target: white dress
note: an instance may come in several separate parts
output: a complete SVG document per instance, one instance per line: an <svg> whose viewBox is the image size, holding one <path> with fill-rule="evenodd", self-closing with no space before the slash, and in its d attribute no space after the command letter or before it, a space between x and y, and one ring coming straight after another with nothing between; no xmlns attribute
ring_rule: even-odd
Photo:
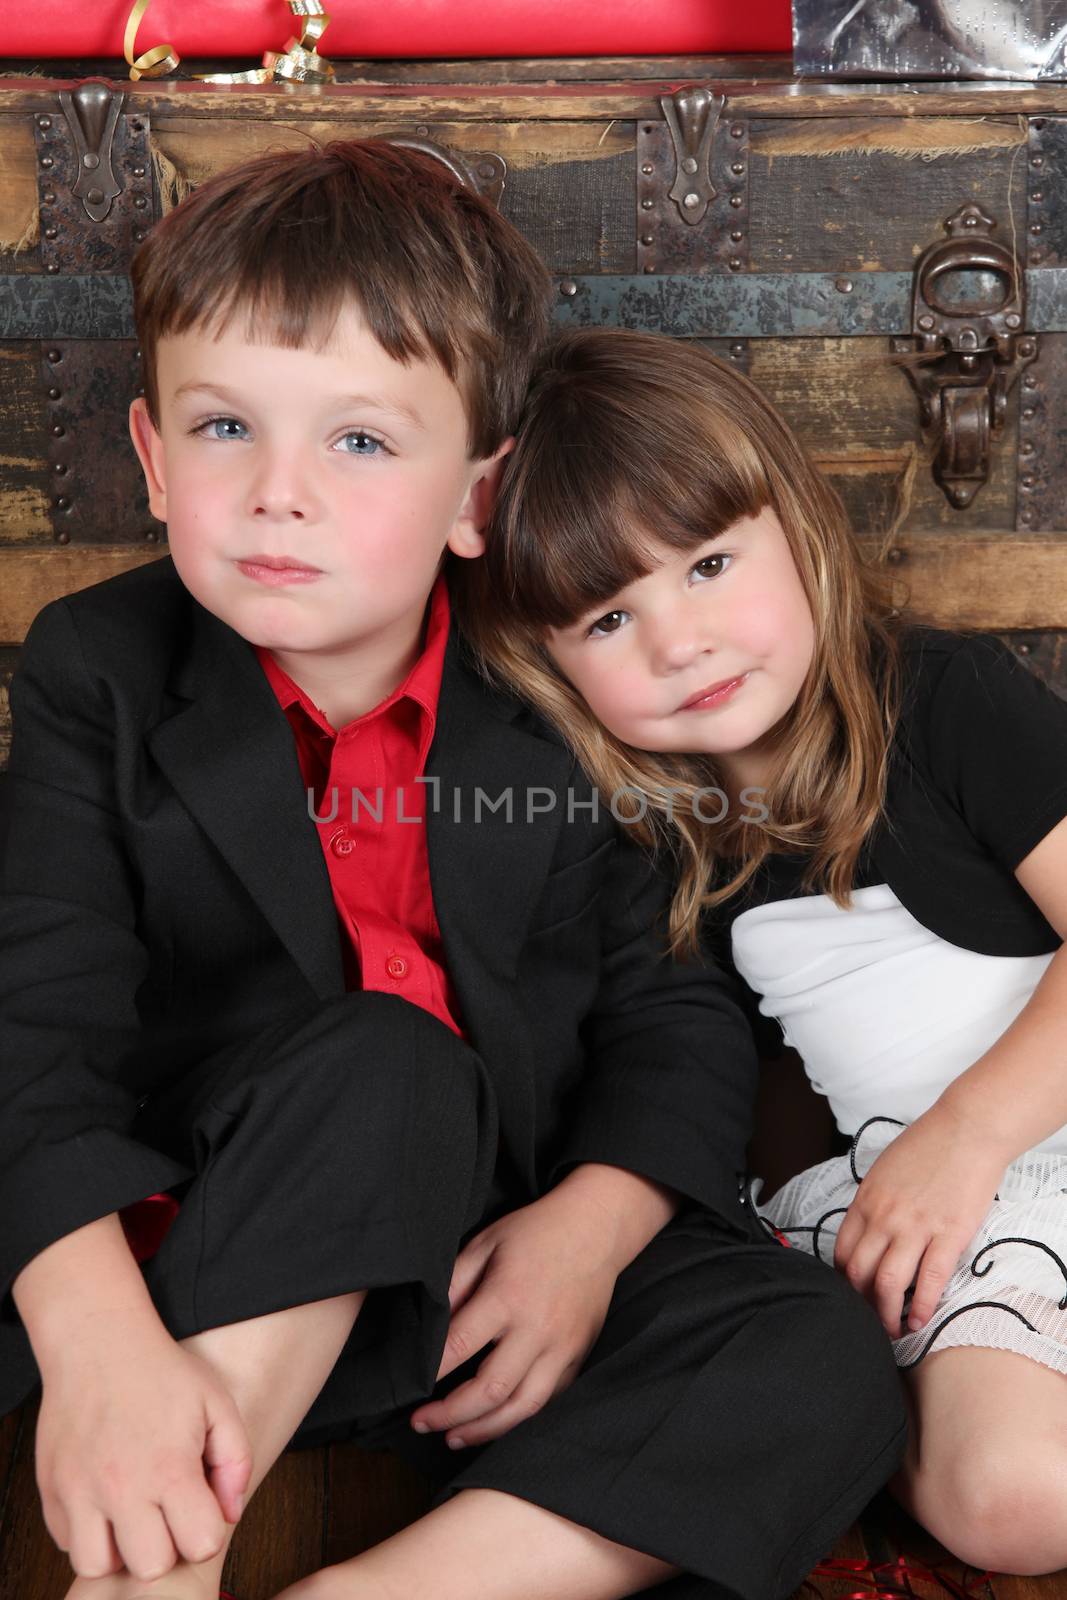
<svg viewBox="0 0 1067 1600"><path fill-rule="evenodd" d="M885 883L853 890L851 910L839 907L824 893L755 905L735 918L730 933L736 971L760 998L759 1011L778 1020L787 1043L799 1052L814 1089L827 1096L840 1131L854 1137L851 1151L799 1174L756 1211L791 1242L831 1264L837 1229L863 1175L900 1130L932 1105L949 1082L983 1055L1025 1006L1053 955L990 956L950 944L917 921ZM989 1212L959 1260L932 1319L924 1328L893 1341L898 1365L911 1366L931 1348L966 1345L1017 1351L1067 1373L1067 1126L1009 1165Z"/></svg>

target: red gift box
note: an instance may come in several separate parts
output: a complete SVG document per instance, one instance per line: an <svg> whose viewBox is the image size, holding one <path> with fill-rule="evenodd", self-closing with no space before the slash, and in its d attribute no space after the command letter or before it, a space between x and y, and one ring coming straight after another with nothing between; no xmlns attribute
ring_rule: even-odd
<svg viewBox="0 0 1067 1600"><path fill-rule="evenodd" d="M788 51L792 42L790 0L754 0L743 7L734 0L577 0L549 7L535 0L498 0L490 7L481 0L399 0L391 5L369 7L351 0L324 0L331 19L318 48L327 59L615 56L675 55ZM137 54L167 43L183 58L242 58L253 66L266 50L280 51L300 27L284 0L152 0L137 33ZM35 4L9 7L0 47L6 57L67 58L121 57L131 0L106 0L71 7L68 0L35 0Z"/></svg>

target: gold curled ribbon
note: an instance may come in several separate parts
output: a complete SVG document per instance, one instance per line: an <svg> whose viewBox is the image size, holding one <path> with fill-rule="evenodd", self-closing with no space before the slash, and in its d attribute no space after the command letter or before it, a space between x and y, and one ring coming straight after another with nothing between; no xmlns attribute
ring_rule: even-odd
<svg viewBox="0 0 1067 1600"><path fill-rule="evenodd" d="M300 23L299 34L288 39L280 52L264 51L261 67L245 71L196 75L199 81L221 84L260 84L280 80L292 82L329 83L335 76L333 65L318 54L317 45L330 21L321 0L287 0L290 12ZM177 68L181 59L170 45L155 46L138 57L133 54L136 35L151 0L135 0L126 24L123 49L131 80L162 77Z"/></svg>

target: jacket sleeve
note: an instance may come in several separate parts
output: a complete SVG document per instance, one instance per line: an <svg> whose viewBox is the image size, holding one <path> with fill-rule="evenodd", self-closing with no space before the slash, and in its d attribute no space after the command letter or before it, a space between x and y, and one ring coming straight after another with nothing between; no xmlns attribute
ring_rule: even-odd
<svg viewBox="0 0 1067 1600"><path fill-rule="evenodd" d="M672 1187L729 1219L738 1219L738 1175L744 1170L757 1080L757 1060L753 1036L728 976L711 960L685 962L667 955L665 932L670 886L639 847L621 835L601 891L603 937L601 979L596 1003L583 1028L587 1054L587 1071L571 1106L566 1136L549 1181L555 1184L567 1168L581 1162L601 1162L620 1166Z"/></svg>
<svg viewBox="0 0 1067 1600"><path fill-rule="evenodd" d="M137 1101L122 1081L122 1062L139 1033L138 990L149 974L149 956L137 930L138 888L112 801L116 741L110 698L86 668L70 607L58 600L39 613L27 636L10 692L14 738L0 808L0 1315L15 1316L8 1289L21 1268L43 1248L81 1225L191 1176L183 1166L130 1136Z"/></svg>

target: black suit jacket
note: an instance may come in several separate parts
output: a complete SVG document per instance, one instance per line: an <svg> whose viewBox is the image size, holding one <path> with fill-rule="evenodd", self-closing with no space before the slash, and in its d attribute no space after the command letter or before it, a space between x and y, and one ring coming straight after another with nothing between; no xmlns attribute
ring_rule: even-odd
<svg viewBox="0 0 1067 1600"><path fill-rule="evenodd" d="M10 1280L39 1250L78 1226L191 1176L185 1166L137 1136L137 1107L208 1055L344 990L337 914L288 723L248 643L188 595L168 557L45 606L31 627L11 690L13 739L0 831L0 1282L11 1319ZM516 701L493 695L467 666L454 636L449 644L427 773L440 779L439 804L426 819L433 898L466 1033L496 1082L502 1143L527 1197L545 1192L572 1163L601 1160L645 1174L724 1214L736 1216L736 1171L742 1166L756 1069L751 1036L728 980L715 970L661 960L655 926L665 894L605 807L593 817L590 785L560 741ZM476 786L493 799L511 787L515 809L473 815Z"/></svg>

